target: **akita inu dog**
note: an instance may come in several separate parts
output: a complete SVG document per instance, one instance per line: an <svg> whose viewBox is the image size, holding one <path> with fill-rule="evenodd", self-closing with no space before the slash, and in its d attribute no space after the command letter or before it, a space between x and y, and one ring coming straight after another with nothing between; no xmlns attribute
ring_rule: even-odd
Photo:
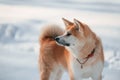
<svg viewBox="0 0 120 80"><path fill-rule="evenodd" d="M39 61L40 67L40 80L60 80L63 72L66 71L68 72L70 79L71 80L82 80L82 78L87 78L91 77L92 79L93 80L102 80L102 72L104 64L104 58L102 44L100 40L95 34L96 33L92 32L90 28L85 24L75 19L74 18L74 22L71 22L63 18L64 24L65 22L66 29L65 31L59 27L54 25L49 26L44 28L43 30L40 37L40 46L41 44L40 51Z"/></svg>

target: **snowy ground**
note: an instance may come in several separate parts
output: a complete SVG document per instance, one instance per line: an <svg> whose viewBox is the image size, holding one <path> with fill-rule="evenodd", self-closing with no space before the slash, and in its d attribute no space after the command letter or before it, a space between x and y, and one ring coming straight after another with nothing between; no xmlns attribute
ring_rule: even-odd
<svg viewBox="0 0 120 80"><path fill-rule="evenodd" d="M43 25L51 23L57 24L62 26L63 27L64 25L61 19L63 17L64 17L72 21L74 17L88 24L93 31L98 35L101 37L103 44L104 48L105 60L105 67L103 73L103 80L120 80L120 35L120 1L118 0L115 1L111 0L102 0L98 1L94 0L85 0L81 1L77 0L44 0L46 1L38 0L0 0L0 80L39 80L39 76L38 65L37 61L38 61L39 50L38 39L40 32L42 29ZM62 80L69 80L68 75L64 74L62 78ZM91 79L87 79L85 80L89 80Z"/></svg>

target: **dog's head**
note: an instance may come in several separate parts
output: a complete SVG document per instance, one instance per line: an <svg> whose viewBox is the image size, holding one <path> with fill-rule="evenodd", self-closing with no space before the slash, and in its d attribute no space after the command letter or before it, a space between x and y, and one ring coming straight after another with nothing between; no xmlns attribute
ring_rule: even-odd
<svg viewBox="0 0 120 80"><path fill-rule="evenodd" d="M86 24L84 24L81 22L75 19L74 18L74 22L71 22L63 18L64 24L65 22L66 29L64 34L55 38L56 42L60 45L68 47L68 48L79 47L79 48L84 46L88 39L86 38L90 38L92 34L92 32Z"/></svg>

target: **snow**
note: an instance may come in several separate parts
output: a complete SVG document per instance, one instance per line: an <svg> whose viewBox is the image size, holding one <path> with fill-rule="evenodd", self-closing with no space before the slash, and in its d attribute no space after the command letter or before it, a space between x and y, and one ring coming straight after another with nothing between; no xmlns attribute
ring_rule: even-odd
<svg viewBox="0 0 120 80"><path fill-rule="evenodd" d="M99 35L102 40L104 49L105 61L105 65L103 73L103 80L119 80L120 78L120 36L119 38L120 32L120 0L114 0L116 1L110 0L65 0L44 0L46 1L38 0L0 0L0 80L39 80L38 58L39 54L39 46L38 41L40 32L45 24L57 24L63 27L65 26L60 18L64 17L72 21L74 17L75 18L80 20L83 22L87 23L94 32L98 35ZM62 80L69 80L68 74L64 73ZM83 79L86 80L92 80L90 79Z"/></svg>

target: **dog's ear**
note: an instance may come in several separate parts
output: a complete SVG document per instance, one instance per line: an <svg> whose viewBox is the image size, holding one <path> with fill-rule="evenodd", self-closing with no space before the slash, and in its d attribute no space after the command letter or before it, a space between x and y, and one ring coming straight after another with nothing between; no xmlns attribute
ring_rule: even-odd
<svg viewBox="0 0 120 80"><path fill-rule="evenodd" d="M83 23L79 21L76 19L74 19L75 29L78 30L83 31L84 27Z"/></svg>
<svg viewBox="0 0 120 80"><path fill-rule="evenodd" d="M71 22L64 18L62 18L63 21L67 29L68 26L75 24Z"/></svg>

